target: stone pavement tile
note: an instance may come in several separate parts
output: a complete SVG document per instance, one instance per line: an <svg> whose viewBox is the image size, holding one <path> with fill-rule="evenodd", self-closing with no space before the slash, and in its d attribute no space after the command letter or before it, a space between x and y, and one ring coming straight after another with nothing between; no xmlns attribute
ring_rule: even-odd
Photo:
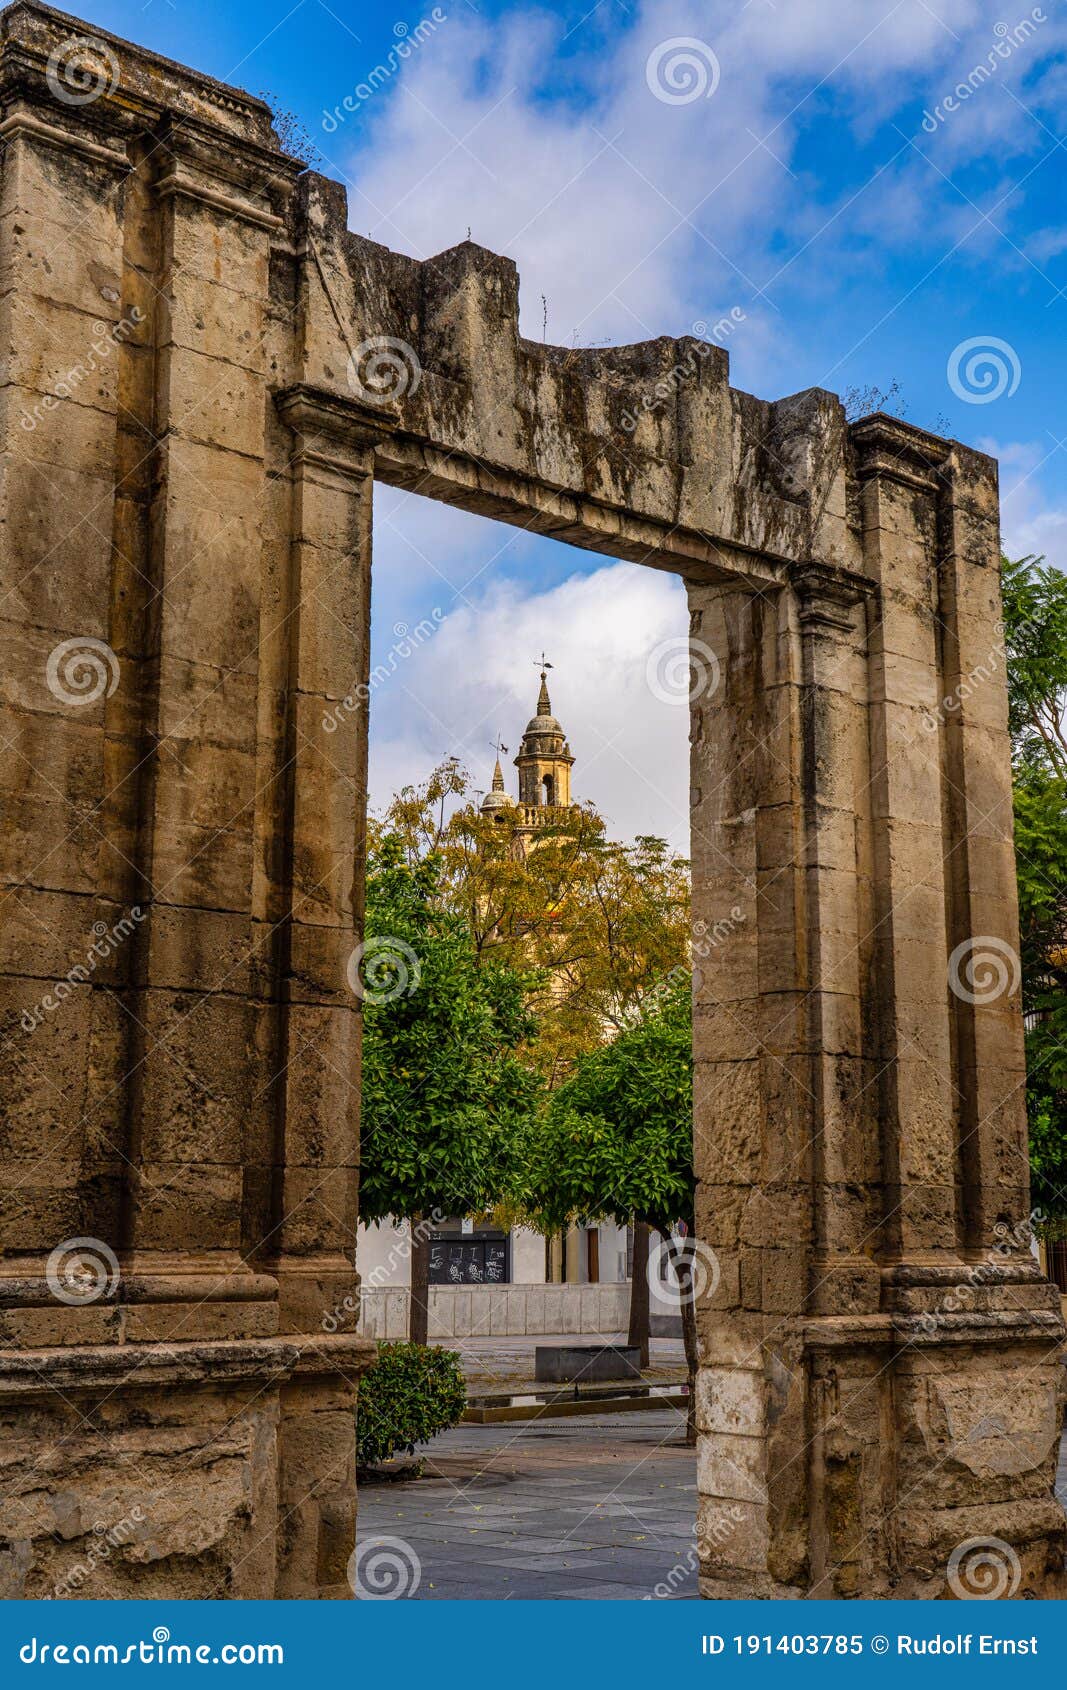
<svg viewBox="0 0 1067 1690"><path fill-rule="evenodd" d="M379 1534L409 1538L423 1568L416 1599L645 1599L671 1577L671 1596L684 1597L695 1588L695 1571L689 1572L695 1517L695 1455L678 1441L679 1416L666 1410L645 1416L594 1416L549 1427L538 1421L516 1428L463 1426L435 1441L426 1453L438 1472L404 1487L365 1487L360 1494L359 1537Z"/></svg>
<svg viewBox="0 0 1067 1690"><path fill-rule="evenodd" d="M579 1550L561 1551L556 1554L524 1555L518 1554L488 1558L488 1564L512 1570L523 1571L564 1573L569 1569L577 1570L580 1566L582 1574L591 1567L599 1568L609 1565L607 1561L592 1557Z"/></svg>

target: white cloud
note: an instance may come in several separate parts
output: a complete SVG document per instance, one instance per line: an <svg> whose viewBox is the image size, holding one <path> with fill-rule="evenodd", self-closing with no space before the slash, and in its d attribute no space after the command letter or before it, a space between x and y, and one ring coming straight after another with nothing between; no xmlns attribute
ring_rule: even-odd
<svg viewBox="0 0 1067 1690"><path fill-rule="evenodd" d="M374 99L367 146L353 161L343 129L327 143L336 163L349 165L351 223L392 246L425 258L466 237L513 257L521 269L525 333L542 334L542 293L548 304L548 338L559 343L647 339L743 304L749 317L744 346L772 354L776 312L755 291L853 195L794 174L796 143L812 119L840 129L842 145L907 107L895 176L910 179L906 219L863 229L876 248L939 239L943 212L957 214L962 200L940 172L960 154L1040 145L1040 127L1008 92L1052 50L1058 26L1048 22L932 137L922 135L915 102L940 95L986 56L997 40L990 0L879 0L793 0L787 5L678 5L675 0L650 0L630 25L603 30L603 10L565 39L563 20L534 9L515 10L489 22L455 10ZM677 106L655 98L646 80L650 55L677 36L703 42L719 66L714 95ZM885 179L868 190L860 178L857 212L831 224L819 245L820 270L869 206L883 207ZM906 145L912 128L938 169Z"/></svg>
<svg viewBox="0 0 1067 1690"><path fill-rule="evenodd" d="M1003 444L988 439L982 442L982 449L999 458L1003 542L1008 556L1044 555L1049 563L1067 570L1067 509L1045 503L1039 477L1056 460L1063 448L1050 438L1043 444L1036 442L1011 442Z"/></svg>
<svg viewBox="0 0 1067 1690"><path fill-rule="evenodd" d="M684 703L667 703L650 692L646 670L649 654L661 641L686 639L688 619L684 590L678 578L643 566L612 561L541 591L491 577L445 615L438 628L371 694L371 803L379 808L400 785L421 780L443 756L458 754L481 788L489 787L497 733L510 748L504 775L510 791L517 794L517 775L511 763L527 720L534 712L539 682L533 660L544 647L553 665L549 678L553 707L569 737L575 760L572 791L575 800L593 799L607 818L614 836L628 838L640 832L660 833L684 851L688 846L688 711ZM473 519L469 558L498 542L499 527Z"/></svg>

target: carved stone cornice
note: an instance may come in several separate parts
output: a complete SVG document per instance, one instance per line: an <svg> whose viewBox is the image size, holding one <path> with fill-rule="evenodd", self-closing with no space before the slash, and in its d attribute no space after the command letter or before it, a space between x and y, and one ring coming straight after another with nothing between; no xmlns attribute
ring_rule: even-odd
<svg viewBox="0 0 1067 1690"><path fill-rule="evenodd" d="M855 453L856 473L861 481L877 478L894 482L935 496L942 488L945 469L951 456L953 443L919 429L884 413L875 413L852 424L849 429L849 438Z"/></svg>
<svg viewBox="0 0 1067 1690"><path fill-rule="evenodd" d="M147 135L160 170L160 192L189 194L225 212L277 229L303 164L280 150L266 103L246 93L162 59L114 35L29 0L18 0L0 15L0 115L7 135L22 133L128 170L124 143L133 135Z"/></svg>
<svg viewBox="0 0 1067 1690"><path fill-rule="evenodd" d="M126 129L156 124L167 113L227 133L234 148L253 147L278 154L269 105L256 97L166 59L104 30L34 0L18 0L0 14L0 99L11 89L66 110L88 126L111 123ZM86 88L70 76L71 98L65 100L61 92L71 64L70 47L80 42L97 44L104 69L99 92L85 98Z"/></svg>
<svg viewBox="0 0 1067 1690"><path fill-rule="evenodd" d="M873 583L849 570L815 561L805 561L787 566L786 576L797 597L799 622L805 627L816 625L842 630L852 630L854 606L877 593Z"/></svg>
<svg viewBox="0 0 1067 1690"><path fill-rule="evenodd" d="M274 402L281 419L297 437L298 444L295 461L319 462L327 467L354 475L370 474L367 453L397 428L399 419L395 407L389 404L373 405L359 399L305 384L297 384L274 394Z"/></svg>
<svg viewBox="0 0 1067 1690"><path fill-rule="evenodd" d="M6 1351L0 1359L0 1401L89 1393L109 1395L122 1390L176 1389L185 1386L268 1386L296 1376L341 1376L352 1381L375 1362L378 1348L373 1341L354 1334L317 1334L313 1336L273 1337L235 1341L157 1342Z"/></svg>

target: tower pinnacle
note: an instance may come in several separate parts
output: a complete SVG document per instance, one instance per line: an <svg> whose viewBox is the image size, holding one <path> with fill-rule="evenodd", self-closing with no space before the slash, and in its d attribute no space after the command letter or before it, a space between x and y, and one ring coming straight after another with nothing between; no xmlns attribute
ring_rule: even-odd
<svg viewBox="0 0 1067 1690"><path fill-rule="evenodd" d="M553 667L543 652L539 660L534 660L540 671L540 685L535 714L527 724L515 762L519 772L519 800L522 805L542 810L565 808L570 806L570 768L574 761L561 724L553 715L547 684L547 670Z"/></svg>

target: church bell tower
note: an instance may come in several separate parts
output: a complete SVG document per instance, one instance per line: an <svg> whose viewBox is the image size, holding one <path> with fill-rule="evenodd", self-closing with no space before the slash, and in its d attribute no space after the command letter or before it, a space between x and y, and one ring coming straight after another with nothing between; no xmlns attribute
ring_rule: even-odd
<svg viewBox="0 0 1067 1690"><path fill-rule="evenodd" d="M535 714L527 724L515 762L519 775L519 804L527 808L556 809L571 806L570 773L574 760L560 722L553 716L547 685L547 668L552 666L541 657L540 688Z"/></svg>

